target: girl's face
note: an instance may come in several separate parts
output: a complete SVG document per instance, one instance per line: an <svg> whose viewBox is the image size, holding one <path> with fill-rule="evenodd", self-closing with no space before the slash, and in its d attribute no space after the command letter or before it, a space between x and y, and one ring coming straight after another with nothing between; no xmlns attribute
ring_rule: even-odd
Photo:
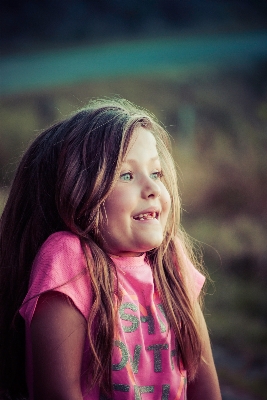
<svg viewBox="0 0 267 400"><path fill-rule="evenodd" d="M159 246L162 242L171 202L169 194L161 179L162 173L154 136L150 131L142 127L139 127L135 129L125 160L122 165L119 179L116 183L114 188L104 203L104 216L106 221L101 232L104 239L105 250L111 255L124 256L135 256Z"/></svg>

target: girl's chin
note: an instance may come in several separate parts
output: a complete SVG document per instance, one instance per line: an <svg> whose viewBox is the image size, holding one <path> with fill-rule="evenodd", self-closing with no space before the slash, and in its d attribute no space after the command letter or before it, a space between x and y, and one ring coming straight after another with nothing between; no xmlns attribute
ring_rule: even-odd
<svg viewBox="0 0 267 400"><path fill-rule="evenodd" d="M143 243L141 247L137 250L140 252L144 253L154 249L160 246L163 240L163 238L157 240L155 240L145 243Z"/></svg>
<svg viewBox="0 0 267 400"><path fill-rule="evenodd" d="M118 240L111 243L106 242L107 245L104 250L110 255L114 256L123 257L136 257L149 251L160 246L163 240L163 236L160 232L159 234L145 235L139 235L139 237L134 240L130 239L131 240Z"/></svg>

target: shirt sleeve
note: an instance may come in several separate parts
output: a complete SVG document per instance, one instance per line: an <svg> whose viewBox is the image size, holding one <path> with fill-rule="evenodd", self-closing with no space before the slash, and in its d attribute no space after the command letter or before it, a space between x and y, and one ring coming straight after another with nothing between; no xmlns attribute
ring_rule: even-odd
<svg viewBox="0 0 267 400"><path fill-rule="evenodd" d="M179 257L182 262L184 266L185 277L189 292L191 293L193 298L197 299L205 282L205 276L197 270L190 260L186 255L178 238L176 238L175 243L176 246L178 250ZM178 269L179 267L179 261L178 263Z"/></svg>
<svg viewBox="0 0 267 400"><path fill-rule="evenodd" d="M76 307L87 320L92 302L92 296L90 280L86 265L86 260L82 250L79 238L75 235L69 232L58 232L51 235L42 246L35 259L32 268L28 292L19 311L23 318L30 324L37 304L38 299L41 294L52 290L60 292L67 295L72 301Z"/></svg>
<svg viewBox="0 0 267 400"><path fill-rule="evenodd" d="M188 272L190 276L189 278L189 282L191 282L193 287L192 286L193 295L196 299L198 297L205 282L205 276L198 271L194 266L190 260L188 258L186 265L188 269Z"/></svg>

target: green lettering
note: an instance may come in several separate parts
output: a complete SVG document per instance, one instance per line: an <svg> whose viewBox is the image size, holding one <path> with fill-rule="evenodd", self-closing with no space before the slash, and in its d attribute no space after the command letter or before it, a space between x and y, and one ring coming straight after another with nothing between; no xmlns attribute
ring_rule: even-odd
<svg viewBox="0 0 267 400"><path fill-rule="evenodd" d="M132 325L130 326L124 326L122 327L125 333L126 332L133 332L138 328L139 324L139 320L137 317L130 314L126 314L124 311L125 309L129 309L133 311L137 311L137 307L135 304L128 302L126 303L124 303L120 306L119 311L120 318L123 320L132 322Z"/></svg>

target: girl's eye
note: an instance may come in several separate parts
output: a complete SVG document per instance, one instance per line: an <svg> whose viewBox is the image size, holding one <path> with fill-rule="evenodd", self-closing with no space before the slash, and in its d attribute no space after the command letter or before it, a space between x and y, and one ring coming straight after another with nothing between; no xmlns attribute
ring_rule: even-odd
<svg viewBox="0 0 267 400"><path fill-rule="evenodd" d="M153 172L150 176L151 178L155 180L160 179L163 175L162 171L157 171Z"/></svg>
<svg viewBox="0 0 267 400"><path fill-rule="evenodd" d="M126 172L128 173L124 173L120 175L120 180L125 181L131 181L133 178L133 174L130 172Z"/></svg>

